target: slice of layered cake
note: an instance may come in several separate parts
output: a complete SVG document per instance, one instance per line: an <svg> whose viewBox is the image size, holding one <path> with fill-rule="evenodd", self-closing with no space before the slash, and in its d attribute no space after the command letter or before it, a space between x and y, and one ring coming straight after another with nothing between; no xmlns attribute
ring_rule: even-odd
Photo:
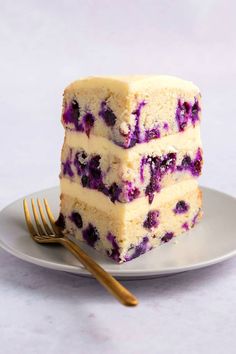
<svg viewBox="0 0 236 354"><path fill-rule="evenodd" d="M65 130L65 138L62 151L61 172L61 213L58 221L64 228L64 232L72 235L119 262L130 260L192 228L201 216L201 193L198 187L197 179L201 172L203 160L199 126L201 117L201 96L198 88L190 82L167 76L132 76L128 77L94 77L82 79L71 84L64 93L62 120Z"/></svg>

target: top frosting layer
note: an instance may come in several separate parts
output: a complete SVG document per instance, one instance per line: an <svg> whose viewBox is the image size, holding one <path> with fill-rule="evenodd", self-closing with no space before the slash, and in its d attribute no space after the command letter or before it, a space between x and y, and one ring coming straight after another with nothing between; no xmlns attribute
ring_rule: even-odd
<svg viewBox="0 0 236 354"><path fill-rule="evenodd" d="M175 77L167 76L128 76L126 77L91 77L82 79L75 82L70 85L65 89L63 105L62 122L66 129L83 132L89 136L91 134L105 137L121 147L128 148L132 147L137 144L160 138L167 135L174 134L178 132L182 132L190 126L195 126L200 119L201 111L200 93L198 88L190 82Z"/></svg>
<svg viewBox="0 0 236 354"><path fill-rule="evenodd" d="M72 83L65 90L83 89L84 88L88 89L92 87L99 88L103 86L108 88L117 92L119 91L125 94L132 91L141 90L166 88L181 88L185 90L191 90L195 93L199 92L198 87L191 82L174 76L162 75L131 75L127 76L94 76L83 78Z"/></svg>

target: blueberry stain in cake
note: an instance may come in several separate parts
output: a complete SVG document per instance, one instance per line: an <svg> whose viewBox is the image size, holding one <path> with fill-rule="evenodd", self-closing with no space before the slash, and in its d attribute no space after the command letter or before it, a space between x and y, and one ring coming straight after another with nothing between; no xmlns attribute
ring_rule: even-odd
<svg viewBox="0 0 236 354"><path fill-rule="evenodd" d="M125 142L121 144L117 144L125 148L130 148L140 143L148 142L151 140L156 139L161 137L159 126L144 130L143 134L141 131L140 125L140 121L141 113L143 108L147 103L147 101L143 100L138 103L137 108L131 113L134 117L134 127L132 130L129 125L129 127L128 132L123 133L122 129L119 133L123 136L125 136Z"/></svg>
<svg viewBox="0 0 236 354"><path fill-rule="evenodd" d="M137 198L140 194L140 190L136 187L134 186L132 182L128 181L124 181L124 190L125 200L129 202L130 202Z"/></svg>
<svg viewBox="0 0 236 354"><path fill-rule="evenodd" d="M182 214L186 213L189 209L189 205L183 200L179 200L181 201L178 201L174 209L173 210L175 214Z"/></svg>
<svg viewBox="0 0 236 354"><path fill-rule="evenodd" d="M189 155L185 155L183 158L181 163L177 168L178 171L189 171L192 175L197 177L201 174L203 158L202 157L201 149L199 148L194 159L191 159Z"/></svg>
<svg viewBox="0 0 236 354"><path fill-rule="evenodd" d="M101 108L99 112L99 116L101 116L104 120L107 126L112 127L115 125L116 121L116 116L113 111L112 111L110 107L107 106L107 102L106 101L102 101L101 106Z"/></svg>
<svg viewBox="0 0 236 354"><path fill-rule="evenodd" d="M195 101L191 109L191 120L193 125L195 125L195 124L199 119L199 113L201 110L199 104L199 103L195 98Z"/></svg>
<svg viewBox="0 0 236 354"><path fill-rule="evenodd" d="M146 164L146 157L142 157L140 164L140 180L143 184L144 180L144 168Z"/></svg>
<svg viewBox="0 0 236 354"><path fill-rule="evenodd" d="M107 250L107 255L117 262L120 262L120 255L119 246L116 240L116 238L113 234L109 232L107 236L107 240L112 244L112 249L108 251Z"/></svg>
<svg viewBox="0 0 236 354"><path fill-rule="evenodd" d="M143 108L146 104L146 101L144 100L140 102L137 107L132 113L132 115L134 115L135 120L135 124L134 129L131 133L129 139L127 148L128 147L132 147L136 144L141 142L141 137L140 124L140 120L141 112Z"/></svg>
<svg viewBox="0 0 236 354"><path fill-rule="evenodd" d="M189 226L187 222L186 222L182 224L182 228L186 231L190 230L189 229Z"/></svg>
<svg viewBox="0 0 236 354"><path fill-rule="evenodd" d="M63 175L70 175L68 176L72 177L74 176L74 172L73 172L71 167L72 161L68 159L64 162L62 162L63 170Z"/></svg>
<svg viewBox="0 0 236 354"><path fill-rule="evenodd" d="M176 119L179 131L182 132L185 130L189 122L194 126L199 119L199 116L200 108L198 100L195 97L195 100L193 104L189 102L182 102L179 98L176 110Z"/></svg>
<svg viewBox="0 0 236 354"><path fill-rule="evenodd" d="M90 246L94 247L95 243L100 239L99 233L96 227L94 227L90 222L88 226L88 227L82 231L82 234L84 239Z"/></svg>
<svg viewBox="0 0 236 354"><path fill-rule="evenodd" d="M192 170L192 174L195 176L199 176L201 173L202 163L203 161L201 149L199 148L197 152L196 156L193 162Z"/></svg>
<svg viewBox="0 0 236 354"><path fill-rule="evenodd" d="M182 103L180 99L178 101L176 112L176 119L178 126L180 132L185 130L186 127L188 123L189 115L189 105L187 105L187 102Z"/></svg>
<svg viewBox="0 0 236 354"><path fill-rule="evenodd" d="M149 142L151 140L155 139L160 138L161 134L160 135L160 131L158 127L150 129L149 129L145 131L145 138L144 142Z"/></svg>
<svg viewBox="0 0 236 354"><path fill-rule="evenodd" d="M69 105L65 107L65 110L63 114L63 120L65 124L73 124L75 128L75 130L79 130L79 125L80 111L80 107L78 102L75 99L71 101L71 102Z"/></svg>
<svg viewBox="0 0 236 354"><path fill-rule="evenodd" d="M200 214L201 209L199 209L197 213L195 215L192 220L192 225L190 226L194 227L197 222L198 218Z"/></svg>
<svg viewBox="0 0 236 354"><path fill-rule="evenodd" d="M168 131L169 129L169 124L166 122L164 122L163 127L164 130Z"/></svg>
<svg viewBox="0 0 236 354"><path fill-rule="evenodd" d="M174 236L173 232L169 232L165 233L165 235L161 238L161 242L166 243L170 241L173 237Z"/></svg>
<svg viewBox="0 0 236 354"><path fill-rule="evenodd" d="M125 257L125 261L129 261L140 256L140 255L145 253L152 248L150 244L149 245L149 240L147 236L145 236L140 243L136 246L131 246L129 250L127 255Z"/></svg>
<svg viewBox="0 0 236 354"><path fill-rule="evenodd" d="M164 175L169 172L174 172L176 165L176 154L174 153L170 153L166 155L161 157L154 156L147 156L145 160L143 159L142 158L141 165L141 169L143 170L145 164L149 165L150 176L150 180L145 190L145 194L149 199L149 203L151 204L154 198L154 193L160 191L161 187L160 183Z"/></svg>

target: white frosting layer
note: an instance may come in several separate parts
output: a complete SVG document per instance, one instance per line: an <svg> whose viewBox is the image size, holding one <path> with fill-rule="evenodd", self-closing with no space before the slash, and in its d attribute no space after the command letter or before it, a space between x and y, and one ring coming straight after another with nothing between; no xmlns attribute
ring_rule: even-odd
<svg viewBox="0 0 236 354"><path fill-rule="evenodd" d="M162 189L160 193L156 193L153 201L151 205L149 203L147 197L138 198L129 203L112 203L110 199L102 193L92 189L84 188L79 184L71 181L65 178L62 178L60 183L61 185L61 193L72 197L81 201L85 203L89 206L93 207L106 213L113 217L121 218L125 221L131 220L139 215L154 209L159 209L162 204L170 202L174 198L181 198L184 194L197 189L198 185L197 181L193 179L187 180L173 185L166 188Z"/></svg>
<svg viewBox="0 0 236 354"><path fill-rule="evenodd" d="M132 75L128 76L110 76L90 77L82 78L74 82L67 87L67 90L80 89L86 89L91 87L95 88L108 87L112 90L119 91L123 93L130 91L134 91L141 88L145 90L151 87L152 89L173 88L179 88L190 91L199 92L198 87L191 82L181 79L177 77L165 75Z"/></svg>
<svg viewBox="0 0 236 354"><path fill-rule="evenodd" d="M160 139L154 139L146 143L137 144L133 147L129 149L125 149L116 145L111 141L101 136L90 135L90 138L84 133L66 130L65 140L65 144L72 148L83 149L89 154L94 154L94 153L102 155L107 154L116 156L122 159L136 158L139 155L161 155L170 152L176 152L180 150L191 151L195 147L201 147L200 127L198 124L195 128L191 127L184 132L166 136Z"/></svg>

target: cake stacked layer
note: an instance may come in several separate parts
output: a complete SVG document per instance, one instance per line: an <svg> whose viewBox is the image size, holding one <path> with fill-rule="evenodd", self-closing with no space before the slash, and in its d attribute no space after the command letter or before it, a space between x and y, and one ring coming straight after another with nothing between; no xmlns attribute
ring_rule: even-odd
<svg viewBox="0 0 236 354"><path fill-rule="evenodd" d="M199 126L201 115L200 94L198 88L191 83L177 78L165 76L143 77L106 77L81 79L72 84L65 90L63 106L62 122L65 128L65 138L62 151L61 178L61 216L59 220L67 232L110 256L119 263L136 257L155 246L166 242L192 227L201 216L201 196L196 179L201 174L202 164L202 151Z"/></svg>

